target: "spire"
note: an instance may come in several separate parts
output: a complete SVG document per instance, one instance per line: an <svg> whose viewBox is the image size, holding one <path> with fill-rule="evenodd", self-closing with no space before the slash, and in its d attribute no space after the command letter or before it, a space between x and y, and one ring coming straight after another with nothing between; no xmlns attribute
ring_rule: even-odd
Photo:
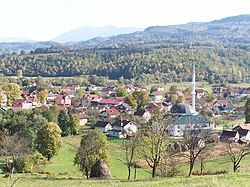
<svg viewBox="0 0 250 187"><path fill-rule="evenodd" d="M196 86L195 77L195 64L193 64L192 80L192 106L195 112L195 93L196 95L195 90L195 84Z"/></svg>

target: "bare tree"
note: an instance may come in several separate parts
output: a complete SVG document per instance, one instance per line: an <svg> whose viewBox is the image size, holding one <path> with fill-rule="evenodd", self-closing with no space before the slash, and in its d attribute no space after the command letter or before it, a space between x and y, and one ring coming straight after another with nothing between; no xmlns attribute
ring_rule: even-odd
<svg viewBox="0 0 250 187"><path fill-rule="evenodd" d="M229 156L231 161L232 161L233 165L233 171L235 172L240 168L240 164L242 160L246 155L250 154L250 146L249 144L245 144L241 145L237 143L227 142L226 151Z"/></svg>
<svg viewBox="0 0 250 187"><path fill-rule="evenodd" d="M161 160L162 158L163 160L167 153L168 138L167 135L167 125L168 121L163 119L162 117L154 117L141 129L140 146L140 153L142 156L146 161L148 165L148 166L152 168L152 177L154 178L156 175L156 171L158 167Z"/></svg>
<svg viewBox="0 0 250 187"><path fill-rule="evenodd" d="M17 157L25 155L31 153L32 151L29 145L28 141L20 137L17 134L10 136L5 136L5 137L0 143L0 156L5 156L6 158L6 165L8 168L10 172L9 175L11 179L11 177L15 169L13 163L16 158ZM8 158L12 157L11 158L11 159Z"/></svg>
<svg viewBox="0 0 250 187"><path fill-rule="evenodd" d="M126 142L124 146L126 157L126 163L128 170L128 180L130 180L131 174L131 167L134 165L135 170L134 179L136 178L136 167L135 162L136 150L138 146L138 134L133 135L135 136L130 137L130 139Z"/></svg>
<svg viewBox="0 0 250 187"><path fill-rule="evenodd" d="M183 142L185 146L187 151L186 152L181 154L189 159L189 171L188 176L191 176L195 162L197 158L205 148L206 147L205 143L205 139L207 138L209 133L207 131L203 131L199 129L195 129L193 130L185 130L183 137Z"/></svg>

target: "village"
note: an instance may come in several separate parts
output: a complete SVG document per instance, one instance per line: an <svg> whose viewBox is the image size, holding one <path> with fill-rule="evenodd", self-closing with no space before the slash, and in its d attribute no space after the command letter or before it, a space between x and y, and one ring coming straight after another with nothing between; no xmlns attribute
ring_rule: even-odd
<svg viewBox="0 0 250 187"><path fill-rule="evenodd" d="M98 87L94 85L90 85L84 88L78 85L74 85L62 87L55 87L39 90L36 84L37 79L31 79L28 85L21 87L19 98L14 98L11 104L8 100L8 93L4 91L1 94L1 110L11 110L15 112L19 112L23 110L29 110L38 109L44 111L49 109L53 106L57 106L59 110L68 111L78 115L79 119L79 125L82 127L89 125L93 128L98 129L109 136L119 138L130 138L143 124L148 122L155 114L160 113L167 119L170 117L175 118L168 128L168 135L175 137L181 137L188 126L194 129L198 127L204 130L216 132L222 141L232 139L237 142L243 142L248 144L250 141L250 124L245 124L242 120L238 123L239 119L244 119L244 105L239 105L250 93L250 87L229 87L218 85L211 85L211 91L200 87L196 89L195 76L195 70L193 70L193 82L188 84L185 90L181 90L175 85L170 86L169 90L165 90L164 84L159 84L148 87L139 87L131 84L103 87ZM225 124L230 121L232 126Z"/></svg>

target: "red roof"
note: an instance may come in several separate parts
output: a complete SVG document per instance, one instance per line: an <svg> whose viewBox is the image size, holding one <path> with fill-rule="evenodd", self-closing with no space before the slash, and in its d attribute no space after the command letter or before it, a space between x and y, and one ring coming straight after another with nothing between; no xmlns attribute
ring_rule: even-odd
<svg viewBox="0 0 250 187"><path fill-rule="evenodd" d="M106 110L106 112L110 115L108 116L117 115L120 113L117 109L113 108L109 109Z"/></svg>
<svg viewBox="0 0 250 187"><path fill-rule="evenodd" d="M119 105L122 101L123 100L115 99L102 99L98 102L101 104L106 104L115 105Z"/></svg>
<svg viewBox="0 0 250 187"><path fill-rule="evenodd" d="M87 119L88 117L86 114L82 113L83 114L79 114L79 118L82 119Z"/></svg>

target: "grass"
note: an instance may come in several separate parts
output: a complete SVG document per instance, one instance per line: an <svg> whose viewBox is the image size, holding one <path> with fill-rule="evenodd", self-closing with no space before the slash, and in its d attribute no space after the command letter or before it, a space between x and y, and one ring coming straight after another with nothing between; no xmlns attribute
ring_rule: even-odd
<svg viewBox="0 0 250 187"><path fill-rule="evenodd" d="M13 179L11 181L2 177L4 175L0 175L0 187L5 186L10 186L16 178L17 180L15 186L26 187L32 186L36 187L65 186L191 186L195 187L202 186L250 186L250 155L246 156L242 161L240 171L243 171L247 173L236 173L238 174L229 173L224 175L204 176L194 176L190 178L181 176L172 178L157 179L152 181L150 176L150 172L146 169L138 168L137 171L138 181L129 182L126 180L127 174L127 168L124 162L124 156L122 146L125 140L121 140L113 138L108 138L109 142L111 159L111 163L109 167L113 175L114 179L110 181L98 180L86 180L79 171L77 167L73 165L74 156L76 151L75 146L78 146L80 142L81 136L77 136L73 137L69 137L63 138L63 148L58 155L53 158L51 164L47 165L45 170L51 174L15 174ZM205 167L204 172L208 171L225 170L232 171L232 165L228 157L223 157L209 160L205 163ZM188 164L183 164L180 169L182 174L185 176L187 174ZM194 167L194 171L200 170L198 162ZM133 178L133 171L132 176Z"/></svg>
<svg viewBox="0 0 250 187"><path fill-rule="evenodd" d="M185 177L178 177L158 179L153 180L133 181L129 182L125 180L95 180L73 179L45 179L40 177L33 176L29 176L29 178L21 178L17 180L15 186L20 187L44 187L44 186L48 187L52 187L56 186L65 187L72 186L70 187L89 186L93 187L106 186L116 186L120 187L127 186L144 186L149 187L154 186L160 186L183 187L208 187L212 186L225 187L231 186L230 187L238 186L243 187L248 187L250 184L250 173L232 173L223 175L199 176L193 176L189 178ZM10 181L6 180L0 179L0 186L10 186L13 182L16 179L21 176L15 175L15 178Z"/></svg>

